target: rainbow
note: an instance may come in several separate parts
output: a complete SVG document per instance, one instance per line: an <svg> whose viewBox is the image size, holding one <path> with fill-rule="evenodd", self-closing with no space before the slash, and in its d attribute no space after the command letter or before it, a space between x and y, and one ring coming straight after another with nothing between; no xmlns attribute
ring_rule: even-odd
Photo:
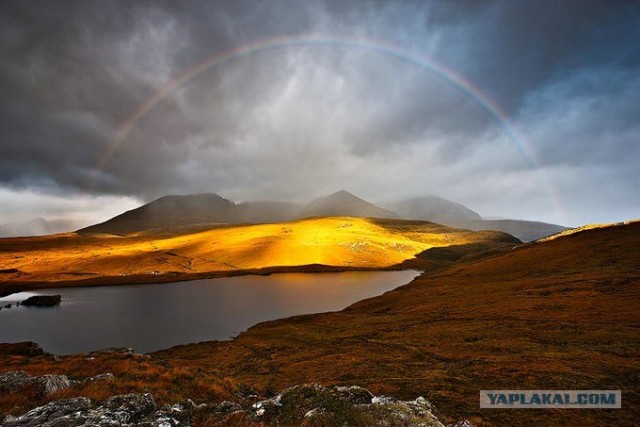
<svg viewBox="0 0 640 427"><path fill-rule="evenodd" d="M210 69L239 58L262 52L295 47L310 47L315 46L364 51L395 59L421 68L432 75L449 84L464 96L474 102L500 125L500 129L537 174L551 199L560 213L564 212L558 193L547 176L541 173L540 165L532 145L516 127L503 110L494 100L462 75L444 65L406 49L377 40L367 39L359 39L311 34L277 37L259 41L213 55L189 67L166 83L128 116L114 133L98 163L97 170L101 171L113 154L124 142L139 120L147 114L175 89Z"/></svg>

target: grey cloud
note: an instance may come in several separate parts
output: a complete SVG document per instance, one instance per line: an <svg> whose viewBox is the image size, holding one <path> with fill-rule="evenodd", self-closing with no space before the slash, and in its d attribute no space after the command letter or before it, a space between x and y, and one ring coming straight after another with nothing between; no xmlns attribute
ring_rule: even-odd
<svg viewBox="0 0 640 427"><path fill-rule="evenodd" d="M72 195L90 189L94 195L109 195L148 199L166 194L214 191L239 200L283 198L301 201L342 187L376 200L435 193L469 205L482 214L583 223L590 220L588 204L612 206L593 216L598 219L628 214L640 206L619 201L637 199L640 183L633 171L640 157L638 139L640 47L640 7L630 2L428 1L282 1L267 2L245 1L120 1L2 2L0 18L0 186L13 192L34 189ZM237 57L207 70L170 93L134 125L114 154L98 169L123 122L170 79L208 57L260 40L302 33L316 33L364 39L380 39L451 67L497 100L528 139L539 156L539 165L529 165L497 120L458 88L415 64L366 50L320 46L292 46ZM568 206L557 210L542 177L547 176Z"/></svg>

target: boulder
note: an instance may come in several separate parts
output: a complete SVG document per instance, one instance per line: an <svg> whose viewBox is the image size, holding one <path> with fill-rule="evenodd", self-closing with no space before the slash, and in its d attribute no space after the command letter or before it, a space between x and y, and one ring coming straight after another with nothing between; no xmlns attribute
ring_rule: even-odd
<svg viewBox="0 0 640 427"><path fill-rule="evenodd" d="M102 408L103 408L115 417L122 419L126 422L131 418L138 419L150 414L157 409L155 402L152 395L148 393L142 394L131 393L130 394L115 396L108 399L103 403Z"/></svg>
<svg viewBox="0 0 640 427"><path fill-rule="evenodd" d="M83 380L77 382L78 384L83 385L87 385L87 384L99 381L113 381L114 377L112 373L102 373L104 374L99 374L95 376L87 378Z"/></svg>
<svg viewBox="0 0 640 427"><path fill-rule="evenodd" d="M32 378L32 382L37 388L40 394L45 395L51 394L60 390L70 387L72 383L67 376L63 375L45 375L41 376Z"/></svg>
<svg viewBox="0 0 640 427"><path fill-rule="evenodd" d="M157 410L152 394L139 394L133 393L111 397L99 405L94 406L90 400L84 397L55 401L34 409L18 417L7 416L3 421L3 426L10 427L47 427L114 426L131 427L135 426L146 427L171 427L185 425L168 413Z"/></svg>
<svg viewBox="0 0 640 427"><path fill-rule="evenodd" d="M28 387L33 387L38 395L47 395L69 387L73 384L65 375L46 375L37 377L33 377L22 371L11 371L9 372L0 373L0 392L7 393L17 393Z"/></svg>
<svg viewBox="0 0 640 427"><path fill-rule="evenodd" d="M62 295L36 295L31 297L30 297L20 303L24 306L46 307L50 307L58 305L61 303Z"/></svg>
<svg viewBox="0 0 640 427"><path fill-rule="evenodd" d="M30 387L35 391L37 395L45 396L73 386L80 386L97 381L108 381L113 380L113 374L109 373L102 374L82 380L72 380L64 375L54 375L32 376L23 371L11 371L0 373L0 393L15 393L23 391L25 388Z"/></svg>
<svg viewBox="0 0 640 427"><path fill-rule="evenodd" d="M89 409L91 405L91 401L87 398L83 397L69 399L59 400L34 409L18 417L7 416L2 423L3 427L47 427L51 426L62 427L84 425L73 421L79 421L77 414Z"/></svg>
<svg viewBox="0 0 640 427"><path fill-rule="evenodd" d="M333 388L338 394L340 396L346 399L350 402L354 404L371 404L374 397L374 395L366 389L358 386L342 387L338 386Z"/></svg>
<svg viewBox="0 0 640 427"><path fill-rule="evenodd" d="M0 394L11 393L17 392L28 386L30 386L32 382L32 377L23 371L11 371L7 372L0 373Z"/></svg>

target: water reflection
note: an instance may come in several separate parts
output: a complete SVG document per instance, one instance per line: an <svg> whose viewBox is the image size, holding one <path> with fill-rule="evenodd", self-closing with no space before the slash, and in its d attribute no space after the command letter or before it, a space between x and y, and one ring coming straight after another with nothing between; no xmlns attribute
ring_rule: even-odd
<svg viewBox="0 0 640 427"><path fill-rule="evenodd" d="M352 272L317 274L292 273L267 276L251 276L149 285L49 289L35 292L50 295L59 294L63 296L62 305L53 308L15 307L0 310L0 342L36 341L47 351L57 354L77 353L112 347L131 347L140 352L148 352L180 344L218 339L227 339L259 322L301 314L340 310L357 301L380 294L409 282L417 273L413 271L395 272ZM36 293L27 292L0 298L0 306L27 298Z"/></svg>

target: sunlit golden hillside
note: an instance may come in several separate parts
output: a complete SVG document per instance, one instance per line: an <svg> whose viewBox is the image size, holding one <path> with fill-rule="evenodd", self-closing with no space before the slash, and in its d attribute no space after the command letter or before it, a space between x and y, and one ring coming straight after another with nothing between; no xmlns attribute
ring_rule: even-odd
<svg viewBox="0 0 640 427"><path fill-rule="evenodd" d="M259 270L313 265L344 268L388 268L414 258L418 254L435 247L446 247L485 243L498 245L519 242L511 236L497 231L477 232L451 228L427 222L354 218L350 217L323 217L284 223L237 226L217 226L144 232L122 236L103 234L83 234L71 233L35 238L0 239L0 281L4 283L4 290L13 285L39 286L43 284L148 282L200 277L207 274L224 273L228 274Z"/></svg>

